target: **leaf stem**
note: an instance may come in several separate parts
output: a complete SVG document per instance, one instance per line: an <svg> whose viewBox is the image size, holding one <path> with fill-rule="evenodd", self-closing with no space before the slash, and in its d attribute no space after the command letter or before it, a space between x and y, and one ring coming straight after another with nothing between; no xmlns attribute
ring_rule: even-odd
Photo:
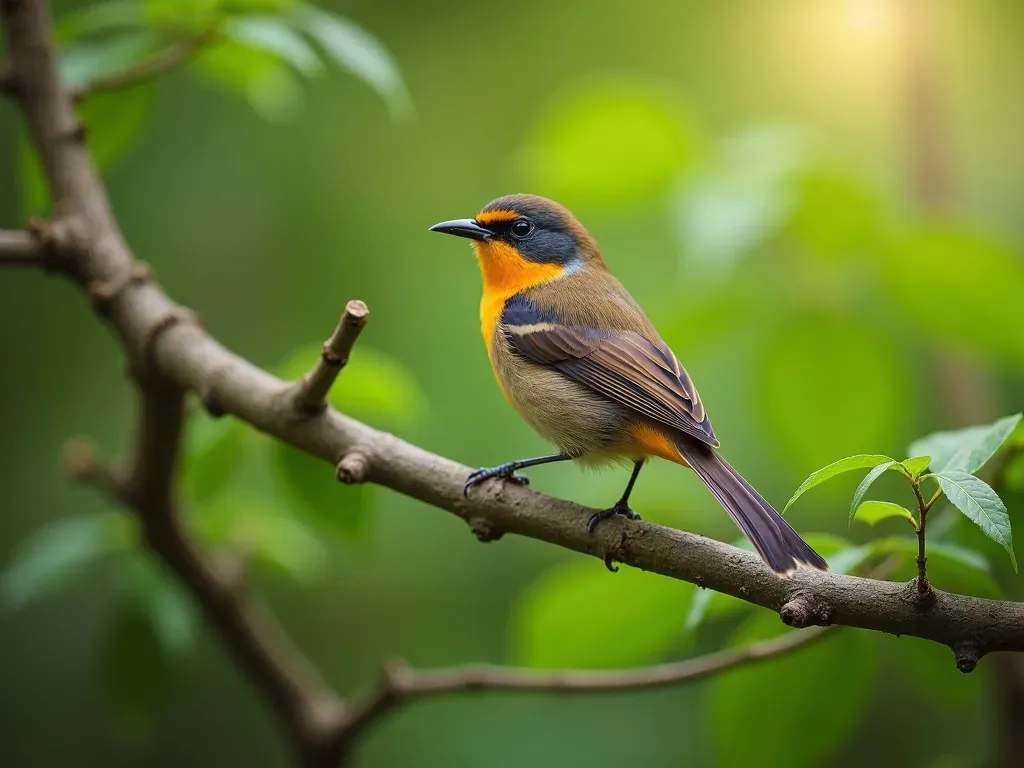
<svg viewBox="0 0 1024 768"><path fill-rule="evenodd" d="M917 587L919 596L927 596L933 591L927 579L926 564L926 528L928 512L942 491L937 491L928 502L925 502L920 491L920 483L919 479L912 479L911 485L918 503L920 521L917 529L918 547L917 563L918 567Z"/></svg>

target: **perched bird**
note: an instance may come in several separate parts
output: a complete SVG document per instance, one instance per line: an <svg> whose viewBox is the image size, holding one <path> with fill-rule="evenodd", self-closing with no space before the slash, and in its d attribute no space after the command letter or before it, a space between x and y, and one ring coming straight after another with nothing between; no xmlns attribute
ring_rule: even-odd
<svg viewBox="0 0 1024 768"><path fill-rule="evenodd" d="M693 382L632 297L609 270L594 239L564 206L535 195L509 195L490 202L474 218L443 221L430 230L471 239L482 273L481 330L492 366L503 393L532 428L560 450L556 454L513 461L471 473L463 490L494 477L525 484L517 469L570 459L585 463L632 462L632 472L622 496L614 506L592 515L587 524L590 533L601 520L617 514L634 520L640 518L629 506L630 493L646 460L653 455L692 469L716 497L773 572L792 575L798 561L825 570L828 564L716 450L720 446Z"/></svg>

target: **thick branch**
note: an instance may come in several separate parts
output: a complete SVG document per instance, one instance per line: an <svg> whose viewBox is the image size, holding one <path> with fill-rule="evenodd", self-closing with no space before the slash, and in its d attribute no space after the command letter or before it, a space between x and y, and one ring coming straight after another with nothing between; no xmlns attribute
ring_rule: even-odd
<svg viewBox="0 0 1024 768"><path fill-rule="evenodd" d="M331 337L324 343L320 358L311 372L307 374L297 384L295 394L296 407L304 413L315 413L325 408L325 398L338 375L347 363L353 347L367 321L369 311L364 301L352 300L347 303L344 313Z"/></svg>
<svg viewBox="0 0 1024 768"><path fill-rule="evenodd" d="M360 706L353 708L343 725L344 736L350 743L387 713L418 699L458 693L496 691L547 693L567 695L632 690L651 690L702 679L727 670L787 653L814 642L828 633L833 628L815 628L797 632L791 632L776 638L687 660L634 669L612 670L574 670L549 672L504 666L474 665L426 671L418 671L398 663L385 666L378 686Z"/></svg>

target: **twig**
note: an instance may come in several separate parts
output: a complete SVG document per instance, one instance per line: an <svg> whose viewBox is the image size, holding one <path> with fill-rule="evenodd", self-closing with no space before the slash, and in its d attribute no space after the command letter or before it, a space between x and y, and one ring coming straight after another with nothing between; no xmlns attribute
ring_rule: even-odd
<svg viewBox="0 0 1024 768"><path fill-rule="evenodd" d="M48 262L44 251L29 232L20 230L14 231L0 230L0 267L22 267L26 266L45 267Z"/></svg>
<svg viewBox="0 0 1024 768"><path fill-rule="evenodd" d="M352 300L347 303L344 312L334 333L323 345L321 355L314 368L297 383L294 395L296 407L308 415L322 411L326 406L325 399L337 376L347 363L352 349L367 321L369 311L364 301Z"/></svg>
<svg viewBox="0 0 1024 768"><path fill-rule="evenodd" d="M917 526L918 550L917 560L918 572L916 583L919 596L931 595L932 589L927 577L926 566L926 535L927 515L939 494L934 495L929 502L925 502L920 491L920 481L916 478L912 478L911 485L918 503L919 513L919 522Z"/></svg>
<svg viewBox="0 0 1024 768"><path fill-rule="evenodd" d="M93 94L128 87L156 77L188 61L207 45L214 41L219 34L217 30L209 30L192 37L171 44L154 55L120 71L98 77L82 86L71 90L72 99L79 103Z"/></svg>
<svg viewBox="0 0 1024 768"><path fill-rule="evenodd" d="M344 721L344 736L350 743L388 712L418 699L459 693L497 691L570 695L603 692L651 690L699 680L727 670L787 653L816 642L835 628L818 627L799 631L792 631L775 638L682 661L624 670L564 670L551 672L496 665L469 665L446 669L418 671L397 662L385 665L377 686L362 703L354 707Z"/></svg>

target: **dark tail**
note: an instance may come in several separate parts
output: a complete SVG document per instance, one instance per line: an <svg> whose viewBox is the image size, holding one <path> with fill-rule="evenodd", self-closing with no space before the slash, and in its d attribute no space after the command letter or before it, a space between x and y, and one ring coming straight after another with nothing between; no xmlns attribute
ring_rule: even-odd
<svg viewBox="0 0 1024 768"><path fill-rule="evenodd" d="M822 570L828 570L828 563L807 544L780 514L731 466L712 448L687 437L679 442L678 447L682 455L752 543L759 554L772 570L779 574L792 575L798 561Z"/></svg>

